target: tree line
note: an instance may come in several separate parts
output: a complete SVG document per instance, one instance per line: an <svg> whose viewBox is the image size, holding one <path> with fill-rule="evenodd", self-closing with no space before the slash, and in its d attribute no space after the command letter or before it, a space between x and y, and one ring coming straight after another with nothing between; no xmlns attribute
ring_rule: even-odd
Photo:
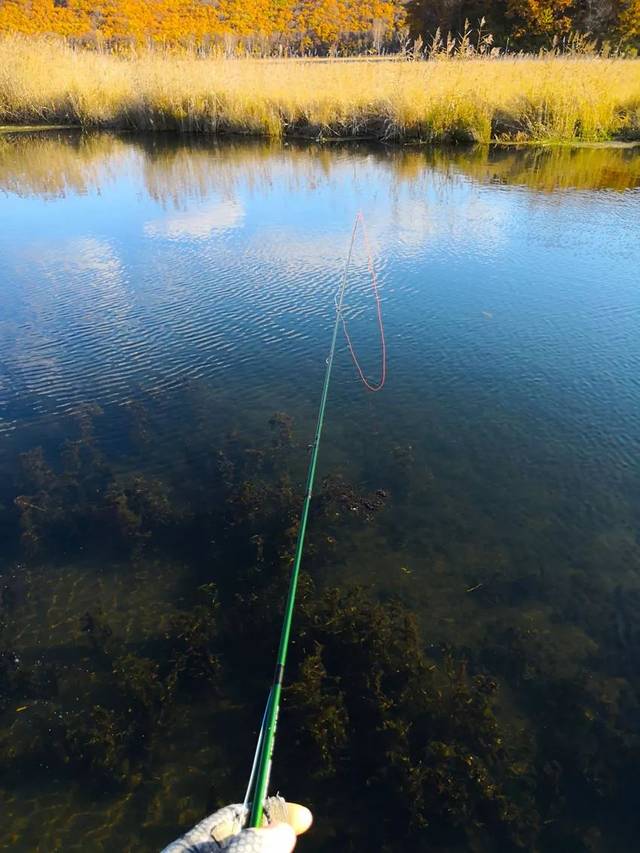
<svg viewBox="0 0 640 853"><path fill-rule="evenodd" d="M338 55L410 52L447 40L441 34L463 34L471 22L476 34L468 43L476 48L528 50L566 43L571 33L589 34L590 44L607 49L640 47L640 0L0 0L0 32L30 35L56 34L83 45L190 45L200 50L218 50L231 55L241 52L263 55Z"/></svg>

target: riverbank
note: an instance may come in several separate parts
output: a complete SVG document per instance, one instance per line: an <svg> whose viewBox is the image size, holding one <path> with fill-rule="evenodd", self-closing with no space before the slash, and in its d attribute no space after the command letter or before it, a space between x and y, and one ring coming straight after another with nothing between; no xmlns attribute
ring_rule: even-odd
<svg viewBox="0 0 640 853"><path fill-rule="evenodd" d="M80 127L238 134L330 140L371 139L398 142L574 142L640 139L640 61L592 56L469 57L417 62L382 61L341 63L283 60L225 59L141 52L124 56L74 50L60 42L12 37L0 40L0 125L75 125Z"/></svg>

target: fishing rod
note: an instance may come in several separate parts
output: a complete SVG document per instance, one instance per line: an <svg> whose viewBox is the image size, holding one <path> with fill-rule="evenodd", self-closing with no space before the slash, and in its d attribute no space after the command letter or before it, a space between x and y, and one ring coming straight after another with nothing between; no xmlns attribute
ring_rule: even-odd
<svg viewBox="0 0 640 853"><path fill-rule="evenodd" d="M339 328L342 323L350 352L362 380L370 391L380 391L386 380L386 349L377 279L362 213L358 213L354 222L349 249L339 290L335 300L336 316L326 368L311 453L292 569L291 573L273 679L263 717L244 803L245 809L251 804L248 827L260 827L263 821L264 804L268 791L281 698L284 673L289 648L294 609L317 465L320 444ZM361 224L367 250L369 267L376 304L382 351L382 369L380 383L374 386L368 382L359 364L348 333L343 311L344 299L357 231Z"/></svg>

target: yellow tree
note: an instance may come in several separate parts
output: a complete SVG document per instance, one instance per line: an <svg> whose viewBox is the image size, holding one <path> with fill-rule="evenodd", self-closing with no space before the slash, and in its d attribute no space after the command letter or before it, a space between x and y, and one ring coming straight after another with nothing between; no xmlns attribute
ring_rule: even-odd
<svg viewBox="0 0 640 853"><path fill-rule="evenodd" d="M573 28L572 12L573 0L507 0L507 16L514 21L513 35L517 38L561 35L570 32Z"/></svg>
<svg viewBox="0 0 640 853"><path fill-rule="evenodd" d="M188 43L202 44L228 34L248 40L262 39L269 50L279 43L287 44L293 39L304 45L326 48L337 47L355 40L359 43L374 39L381 43L404 18L404 0L0 0L0 31L30 34L56 33L62 36L115 43L130 41L138 43L152 42L165 44Z"/></svg>
<svg viewBox="0 0 640 853"><path fill-rule="evenodd" d="M0 33L11 33L32 34L32 21L26 13L26 8L24 3L19 0L4 0L0 5Z"/></svg>
<svg viewBox="0 0 640 853"><path fill-rule="evenodd" d="M618 29L621 37L624 42L635 42L640 41L640 0L629 0L624 6L620 14L618 24Z"/></svg>

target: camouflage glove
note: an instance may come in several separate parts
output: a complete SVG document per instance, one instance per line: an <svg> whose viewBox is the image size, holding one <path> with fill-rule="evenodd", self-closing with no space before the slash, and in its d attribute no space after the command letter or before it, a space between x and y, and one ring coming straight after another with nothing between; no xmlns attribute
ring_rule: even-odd
<svg viewBox="0 0 640 853"><path fill-rule="evenodd" d="M258 828L241 829L247 818L247 810L241 805L226 806L203 820L183 836L164 849L161 853L216 853L221 850L227 853L290 853L294 848L297 835L307 830L312 821L311 813L303 806L286 803L281 797L268 798L265 804L266 827Z"/></svg>

